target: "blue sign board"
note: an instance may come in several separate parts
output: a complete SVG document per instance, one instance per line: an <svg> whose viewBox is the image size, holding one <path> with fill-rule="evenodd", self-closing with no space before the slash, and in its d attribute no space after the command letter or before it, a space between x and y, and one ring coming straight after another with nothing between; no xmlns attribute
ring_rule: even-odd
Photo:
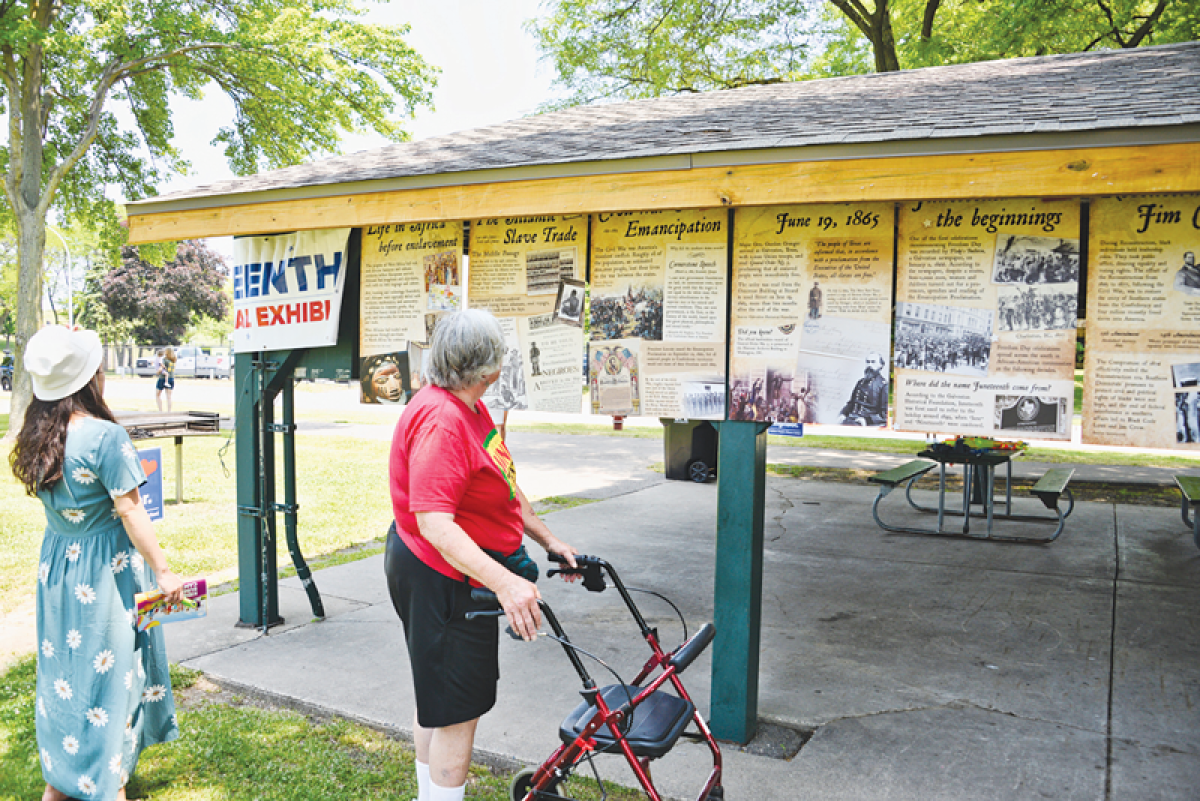
<svg viewBox="0 0 1200 801"><path fill-rule="evenodd" d="M792 437L803 437L803 423L773 423L768 430L768 434Z"/></svg>
<svg viewBox="0 0 1200 801"><path fill-rule="evenodd" d="M140 488L141 498L151 520L156 521L163 519L163 485L162 452L161 448L150 448L138 451L142 467L147 477L147 483Z"/></svg>

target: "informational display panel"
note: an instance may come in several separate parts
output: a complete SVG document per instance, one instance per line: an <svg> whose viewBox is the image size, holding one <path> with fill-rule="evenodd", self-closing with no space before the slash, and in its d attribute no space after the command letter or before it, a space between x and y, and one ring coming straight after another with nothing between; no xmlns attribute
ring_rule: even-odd
<svg viewBox="0 0 1200 801"><path fill-rule="evenodd" d="M628 212L594 215L592 228L589 375L592 409L594 413L722 420L725 413L725 331L726 317L728 212L724 209L692 211Z"/></svg>
<svg viewBox="0 0 1200 801"><path fill-rule="evenodd" d="M344 285L349 228L297 232L273 236L236 237L233 248L233 284L235 317L234 348L235 353L330 346L336 344Z"/></svg>
<svg viewBox="0 0 1200 801"><path fill-rule="evenodd" d="M908 203L900 207L894 351L895 381L895 429L1020 439L1070 439L1073 408L1073 380L1080 257L1080 215L1078 201L1005 200Z"/></svg>
<svg viewBox="0 0 1200 801"><path fill-rule="evenodd" d="M1148 448L1200 448L1200 265L1200 194L1169 196L1141 196L1095 200L1090 209L1089 265L1083 439L1087 443Z"/></svg>
<svg viewBox="0 0 1200 801"><path fill-rule="evenodd" d="M365 403L402 403L410 391L419 385L411 352L413 346L427 341L429 328L437 313L461 308L463 292L463 224L456 221L372 225L364 229L362 244L360 298L360 351L361 401Z"/></svg>
<svg viewBox="0 0 1200 801"><path fill-rule="evenodd" d="M543 216L484 219L472 222L469 249L469 306L488 310L500 318L509 349L499 379L483 398L491 411L518 409L579 414L582 405L581 388L584 345L581 325L584 299L584 258L588 232L587 216Z"/></svg>
<svg viewBox="0 0 1200 801"><path fill-rule="evenodd" d="M892 272L894 221L893 204L831 204L737 209L735 224L729 419L782 422L882 426L887 424Z"/></svg>

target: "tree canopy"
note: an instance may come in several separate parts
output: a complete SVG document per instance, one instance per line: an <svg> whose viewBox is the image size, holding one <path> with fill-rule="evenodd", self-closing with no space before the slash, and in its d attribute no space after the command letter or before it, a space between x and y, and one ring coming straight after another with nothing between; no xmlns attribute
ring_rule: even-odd
<svg viewBox="0 0 1200 801"><path fill-rule="evenodd" d="M165 263L155 264L141 258L136 247L123 247L121 265L107 272L99 281L101 299L109 317L114 320L126 320L132 323L131 333L137 341L150 344L181 343L188 328L202 318L222 318L230 312L231 300L224 290L227 277L227 269L222 257L201 241L186 241L180 243L175 257Z"/></svg>
<svg viewBox="0 0 1200 801"><path fill-rule="evenodd" d="M569 93L556 107L610 99L631 99L831 76L1027 56L1184 41L1200 38L1200 6L1189 0L553 0L545 14L529 24L541 50L555 68L557 85Z"/></svg>
<svg viewBox="0 0 1200 801"><path fill-rule="evenodd" d="M187 171L186 156L173 146L172 96L199 98L207 91L221 91L234 101L235 115L216 135L235 174L296 164L336 150L342 132L371 130L397 142L407 138L401 122L429 100L436 72L404 41L408 27L366 24L354 0L104 0L0 0L0 95L7 118L7 143L0 150L0 176L17 238L19 273L16 340L19 366L26 340L40 327L45 221L52 212L66 225L79 225L100 231L111 254L124 241L110 193L116 188L128 199L147 197L167 174ZM18 368L10 430L20 425L30 392L28 377Z"/></svg>

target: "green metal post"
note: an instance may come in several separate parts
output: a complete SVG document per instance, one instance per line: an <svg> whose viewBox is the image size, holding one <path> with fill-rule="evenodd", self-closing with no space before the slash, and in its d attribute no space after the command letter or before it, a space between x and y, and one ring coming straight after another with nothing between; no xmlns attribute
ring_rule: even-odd
<svg viewBox="0 0 1200 801"><path fill-rule="evenodd" d="M271 402L263 397L262 371L266 367L261 358L251 354L245 354L235 360L235 425L238 522L239 626L258 627L279 624L277 587L273 579L276 575L273 543L264 563L264 505L261 469L262 405ZM269 575L272 580L264 582L263 575Z"/></svg>
<svg viewBox="0 0 1200 801"><path fill-rule="evenodd" d="M294 397L294 381L289 370L282 388L282 423L284 466L284 503L282 507L284 515L286 538L290 556L298 577L307 593L314 617L323 619L325 614L322 600L300 548L298 536L298 503L297 496Z"/></svg>
<svg viewBox="0 0 1200 801"><path fill-rule="evenodd" d="M728 421L719 423L718 470L718 516L714 600L714 619L717 631L713 646L711 701L711 728L718 739L747 744L756 734L761 614L767 423Z"/></svg>

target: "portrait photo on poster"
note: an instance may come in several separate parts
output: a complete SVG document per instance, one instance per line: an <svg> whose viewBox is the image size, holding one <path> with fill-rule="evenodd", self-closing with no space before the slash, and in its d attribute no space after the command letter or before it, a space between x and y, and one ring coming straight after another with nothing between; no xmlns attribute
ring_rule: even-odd
<svg viewBox="0 0 1200 801"><path fill-rule="evenodd" d="M584 281L571 278L565 278L560 281L555 306L554 317L555 321L582 328L586 285Z"/></svg>
<svg viewBox="0 0 1200 801"><path fill-rule="evenodd" d="M1053 237L1043 237L1000 233L997 237L993 271L993 282L999 284L1052 284L1078 281L1080 257L1079 240Z"/></svg>
<svg viewBox="0 0 1200 801"><path fill-rule="evenodd" d="M854 425L868 427L885 427L888 421L888 370L887 360L881 352L873 351L864 355L863 375L856 382L847 401L839 413L839 424L844 425Z"/></svg>
<svg viewBox="0 0 1200 801"><path fill-rule="evenodd" d="M368 404L404 404L411 393L412 385L409 368L408 352L394 352L364 357L360 363L360 402Z"/></svg>
<svg viewBox="0 0 1200 801"><path fill-rule="evenodd" d="M1192 296L1200 296L1200 265L1197 265L1194 252L1189 251L1183 254L1181 267L1176 271L1173 283L1174 290Z"/></svg>

